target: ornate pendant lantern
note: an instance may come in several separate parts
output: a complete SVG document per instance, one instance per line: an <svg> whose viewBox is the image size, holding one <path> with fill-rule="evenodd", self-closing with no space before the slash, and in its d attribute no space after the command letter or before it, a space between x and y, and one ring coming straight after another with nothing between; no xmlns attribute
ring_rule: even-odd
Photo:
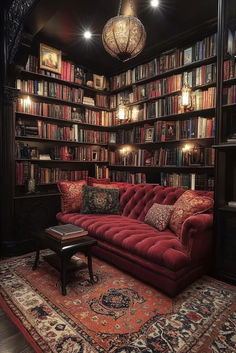
<svg viewBox="0 0 236 353"><path fill-rule="evenodd" d="M120 0L119 10L117 16L112 18L105 24L102 35L102 39L105 50L112 56L115 57L124 62L129 60L133 58L139 54L142 50L145 44L146 38L146 32L144 27L140 20L136 16L120 15L122 0ZM132 1L133 0L129 0L130 7L133 11Z"/></svg>

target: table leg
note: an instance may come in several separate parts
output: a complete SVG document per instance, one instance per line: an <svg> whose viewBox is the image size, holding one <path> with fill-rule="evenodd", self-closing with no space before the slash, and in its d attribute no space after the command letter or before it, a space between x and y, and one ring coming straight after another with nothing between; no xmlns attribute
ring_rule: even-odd
<svg viewBox="0 0 236 353"><path fill-rule="evenodd" d="M63 255L61 255L61 283L62 295L65 296L66 294L66 261Z"/></svg>
<svg viewBox="0 0 236 353"><path fill-rule="evenodd" d="M36 270L36 269L38 265L39 257L40 250L39 247L36 251L36 254L34 263L32 267L32 270Z"/></svg>
<svg viewBox="0 0 236 353"><path fill-rule="evenodd" d="M88 266L90 278L91 283L92 283L96 282L94 280L93 274L92 263L92 257L90 251L90 249L87 253L88 262Z"/></svg>

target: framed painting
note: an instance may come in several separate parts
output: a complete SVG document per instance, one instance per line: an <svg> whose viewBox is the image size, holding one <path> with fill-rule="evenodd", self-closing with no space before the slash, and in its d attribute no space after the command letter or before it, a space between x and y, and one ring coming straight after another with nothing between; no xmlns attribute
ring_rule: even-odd
<svg viewBox="0 0 236 353"><path fill-rule="evenodd" d="M61 51L46 45L42 43L40 43L40 68L46 70L51 71L58 74L61 74Z"/></svg>

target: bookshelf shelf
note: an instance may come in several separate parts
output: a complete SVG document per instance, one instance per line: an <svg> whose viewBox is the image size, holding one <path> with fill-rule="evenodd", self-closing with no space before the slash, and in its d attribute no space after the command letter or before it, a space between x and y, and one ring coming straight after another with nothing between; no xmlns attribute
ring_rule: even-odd
<svg viewBox="0 0 236 353"><path fill-rule="evenodd" d="M223 81L224 86L228 86L229 85L230 86L232 84L236 84L236 77L229 79Z"/></svg>
<svg viewBox="0 0 236 353"><path fill-rule="evenodd" d="M144 84L158 79L159 79L183 72L186 70L189 70L198 66L204 65L212 63L216 61L216 56L212 56L203 60L199 60L187 65L183 65L179 67L175 68L153 76L148 78L143 79L128 85L120 87L120 88L113 90L109 93L114 94L115 94L133 87L131 86L136 85Z"/></svg>
<svg viewBox="0 0 236 353"><path fill-rule="evenodd" d="M21 70L20 75L22 77L27 77L34 78L42 80L46 80L52 82L52 81L61 84L74 87L81 88L85 90L93 92L99 94L103 94L108 95L111 93L105 90L99 90L89 86L85 85L81 85L74 82L63 80L62 79L46 75L34 72L33 71Z"/></svg>
<svg viewBox="0 0 236 353"><path fill-rule="evenodd" d="M86 104L82 103L77 103L67 100L65 100L53 97L35 94L33 93L29 93L24 91L20 91L19 89L19 95L23 97L28 96L39 100L51 102L64 104L66 105L73 106L82 107L97 111L110 111L110 109L104 107L100 107Z"/></svg>
<svg viewBox="0 0 236 353"><path fill-rule="evenodd" d="M75 124L80 126L86 128L94 129L96 126L96 130L103 130L108 131L106 130L112 127L108 126L104 126L91 124L75 121L77 120L69 120L57 118L49 117L40 115L32 114L21 112L16 112L16 116L20 118L25 118L33 120L38 119L36 120L50 121L62 124L74 125Z"/></svg>
<svg viewBox="0 0 236 353"><path fill-rule="evenodd" d="M215 145L214 145L211 147L218 149L226 150L235 149L236 147L236 143L223 143Z"/></svg>
<svg viewBox="0 0 236 353"><path fill-rule="evenodd" d="M109 165L109 168L116 169L146 169L148 168L157 169L161 171L174 170L197 170L195 169L202 170L209 170L207 169L214 171L214 166L199 166L195 165L191 166L167 166L163 167L155 166L136 166L126 165L128 166L120 165Z"/></svg>
<svg viewBox="0 0 236 353"><path fill-rule="evenodd" d="M80 142L72 141L62 140L58 140L43 138L27 136L15 136L16 140L21 140L41 142L46 142L62 144L75 145L88 145L103 146L107 146L107 144L103 143L96 143Z"/></svg>
<svg viewBox="0 0 236 353"><path fill-rule="evenodd" d="M134 146L151 146L169 144L180 144L186 142L190 142L188 143L195 142L207 142L212 143L212 142L214 139L214 137L210 137L206 138L194 138L175 140L166 141L156 142L138 143L130 143ZM125 143L115 144L110 143L109 146L110 147L115 147L113 148L120 147L125 145L129 145L129 143Z"/></svg>
<svg viewBox="0 0 236 353"><path fill-rule="evenodd" d="M100 164L106 164L109 162L107 161L88 161L70 160L51 160L33 159L16 159L17 162L23 162L40 163L58 163L63 164L61 163L68 164L95 164L93 163Z"/></svg>
<svg viewBox="0 0 236 353"><path fill-rule="evenodd" d="M223 111L225 109L235 109L236 107L236 103L231 103L233 104L228 104L222 105L222 106Z"/></svg>

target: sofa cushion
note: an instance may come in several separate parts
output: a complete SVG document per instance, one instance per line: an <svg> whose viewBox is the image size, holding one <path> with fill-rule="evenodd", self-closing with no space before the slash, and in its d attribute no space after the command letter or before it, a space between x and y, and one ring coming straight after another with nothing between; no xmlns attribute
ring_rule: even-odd
<svg viewBox="0 0 236 353"><path fill-rule="evenodd" d="M61 211L64 213L75 212L80 210L82 206L82 186L87 184L88 183L84 180L80 180L82 181L58 181L57 184L59 190L61 194Z"/></svg>
<svg viewBox="0 0 236 353"><path fill-rule="evenodd" d="M110 178L96 179L98 178L88 177L88 184L89 186L93 186L93 183L102 184L109 184L110 182Z"/></svg>
<svg viewBox="0 0 236 353"><path fill-rule="evenodd" d="M83 186L82 191L83 202L82 204L81 213L96 214L119 214L119 189L117 188L107 189L95 187L87 186Z"/></svg>
<svg viewBox="0 0 236 353"><path fill-rule="evenodd" d="M145 217L144 222L156 228L160 231L161 231L165 230L169 222L169 221L174 209L174 206L170 205L165 205L154 203L150 209L148 211Z"/></svg>
<svg viewBox="0 0 236 353"><path fill-rule="evenodd" d="M213 208L214 202L211 198L204 196L196 196L195 192L188 190L182 194L176 202L174 210L170 219L170 223L169 224L171 229L177 236L181 236L182 225L187 218L194 215L201 213L205 213Z"/></svg>
<svg viewBox="0 0 236 353"><path fill-rule="evenodd" d="M124 249L130 253L175 271L182 268L189 263L189 257L185 254L185 249L178 238L168 229L162 232L138 220L116 215L74 214L65 214L59 213L57 216L58 221L65 223L71 223L82 227L88 230L90 236L94 237L99 241L111 244L119 249Z"/></svg>

